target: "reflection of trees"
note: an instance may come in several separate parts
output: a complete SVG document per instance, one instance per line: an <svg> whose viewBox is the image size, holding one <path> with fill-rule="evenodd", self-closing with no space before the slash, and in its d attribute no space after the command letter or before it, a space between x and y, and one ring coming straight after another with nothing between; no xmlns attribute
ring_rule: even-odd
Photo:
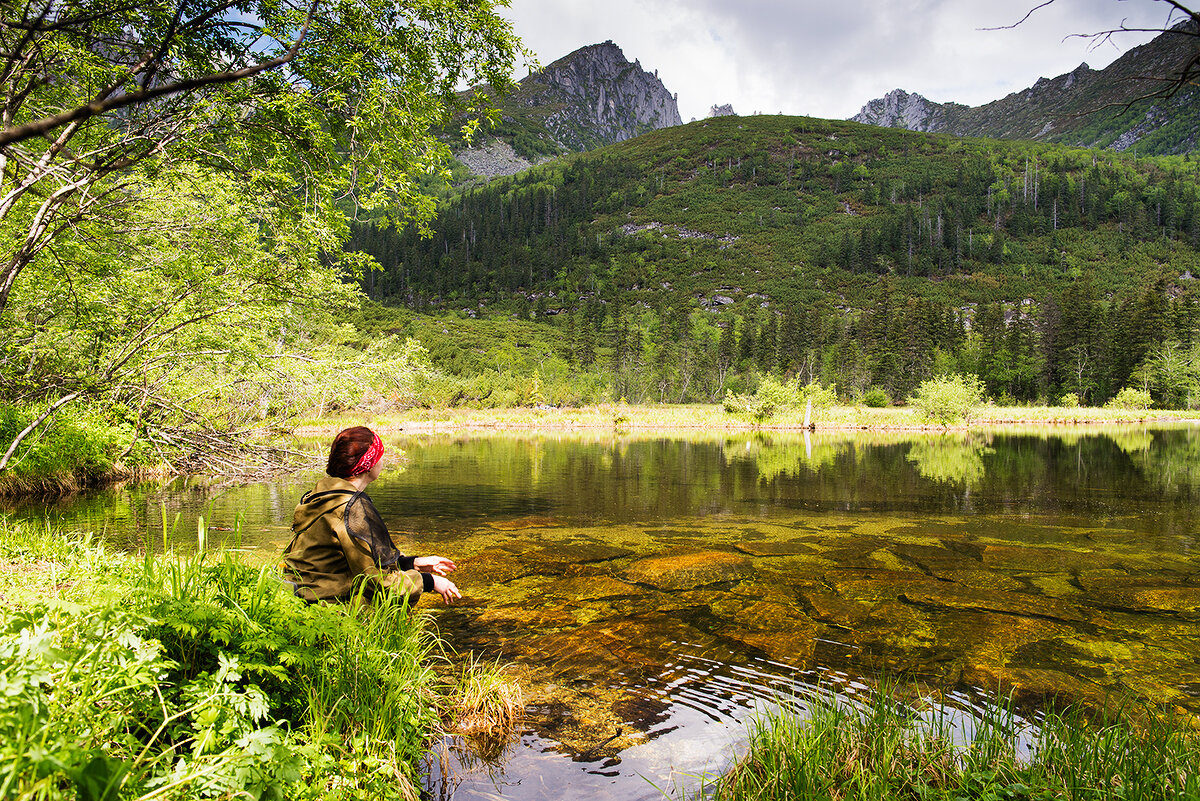
<svg viewBox="0 0 1200 801"><path fill-rule="evenodd" d="M1148 431L1129 432L1129 436L1119 438L1109 434L1143 476L1147 483L1167 495L1190 493L1200 488L1200 432L1193 428L1183 431L1153 433Z"/></svg>
<svg viewBox="0 0 1200 801"><path fill-rule="evenodd" d="M1154 437L1148 429L1124 428L1108 432L1107 436L1111 439L1122 452L1131 457L1141 454L1148 454L1154 442Z"/></svg>
<svg viewBox="0 0 1200 801"><path fill-rule="evenodd" d="M758 434L732 438L726 441L725 454L730 461L751 461L755 466L760 480L768 482L780 476L798 476L801 466L814 473L834 463L838 456L848 448L850 441L847 437L826 437L796 434L777 437Z"/></svg>
<svg viewBox="0 0 1200 801"><path fill-rule="evenodd" d="M929 435L914 440L906 457L907 461L913 463L923 478L939 482L958 483L972 488L985 474L982 456L995 452L984 439L966 432L949 432Z"/></svg>

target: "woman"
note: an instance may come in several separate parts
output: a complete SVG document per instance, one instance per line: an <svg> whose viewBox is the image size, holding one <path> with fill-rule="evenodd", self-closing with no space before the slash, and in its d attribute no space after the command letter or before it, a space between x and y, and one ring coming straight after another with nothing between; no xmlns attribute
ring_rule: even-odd
<svg viewBox="0 0 1200 801"><path fill-rule="evenodd" d="M360 426L341 431L333 440L325 476L297 505L292 525L293 537L284 552L284 576L298 596L310 601L347 601L361 594L368 602L376 592L385 591L405 595L414 604L423 592L436 591L448 605L461 596L456 585L444 576L456 567L452 561L441 556L404 557L396 548L382 520L365 490L380 474L384 447L379 437L368 428Z"/></svg>

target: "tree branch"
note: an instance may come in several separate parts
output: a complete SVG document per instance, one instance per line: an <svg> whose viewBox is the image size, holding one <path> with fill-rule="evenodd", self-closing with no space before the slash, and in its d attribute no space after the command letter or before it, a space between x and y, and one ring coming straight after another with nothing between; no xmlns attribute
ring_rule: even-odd
<svg viewBox="0 0 1200 801"><path fill-rule="evenodd" d="M39 416L18 434L0 459L0 471L7 469L8 464L22 441L55 412L58 408L80 396L80 391L74 391L60 398L50 405L48 409Z"/></svg>
<svg viewBox="0 0 1200 801"><path fill-rule="evenodd" d="M240 69L198 77L141 89L101 100L95 100L85 105L21 125L4 129L0 134L0 148L30 138L44 135L61 126L99 116L110 111L146 102L157 98L186 92L209 86L233 83L284 65L293 60L306 37L319 2L313 0L304 23L293 45L283 54L273 59Z"/></svg>

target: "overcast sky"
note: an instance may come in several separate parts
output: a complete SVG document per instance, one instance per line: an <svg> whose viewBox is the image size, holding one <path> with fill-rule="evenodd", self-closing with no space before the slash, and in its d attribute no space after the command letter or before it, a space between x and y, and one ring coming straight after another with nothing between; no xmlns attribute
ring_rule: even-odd
<svg viewBox="0 0 1200 801"><path fill-rule="evenodd" d="M981 30L1015 23L1040 2L1017 0L511 0L511 7L500 12L513 21L515 31L544 66L582 46L611 39L646 70L657 71L668 90L677 93L682 121L705 117L713 104L731 103L738 114L779 112L840 119L855 115L866 102L899 87L937 101L980 105L1031 85L1040 77L1055 77L1085 62L1099 70L1127 50L1152 38L1151 34L1123 34L1105 45L1069 36L1117 27L1162 27L1170 8L1159 0L1055 0L1014 30Z"/></svg>

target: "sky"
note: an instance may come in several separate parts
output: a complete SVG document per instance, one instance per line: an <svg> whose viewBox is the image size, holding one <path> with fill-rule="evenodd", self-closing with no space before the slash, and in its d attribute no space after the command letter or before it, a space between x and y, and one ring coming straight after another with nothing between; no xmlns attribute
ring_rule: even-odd
<svg viewBox="0 0 1200 801"><path fill-rule="evenodd" d="M1168 21L1169 6L1160 0L1054 0L1013 29L984 30L1016 24L1042 0L613 0L512 0L509 8L500 10L541 64L546 65L582 46L610 40L621 47L627 59L658 75L669 91L676 92L682 121L706 117L712 104L731 104L737 114L779 113L841 119L855 115L865 103L899 87L934 101L981 105L1032 85L1040 77L1056 77L1086 62L1095 69L1103 68L1129 49L1154 38L1150 33L1120 34L1103 43L1075 36L1119 27L1160 28Z"/></svg>

